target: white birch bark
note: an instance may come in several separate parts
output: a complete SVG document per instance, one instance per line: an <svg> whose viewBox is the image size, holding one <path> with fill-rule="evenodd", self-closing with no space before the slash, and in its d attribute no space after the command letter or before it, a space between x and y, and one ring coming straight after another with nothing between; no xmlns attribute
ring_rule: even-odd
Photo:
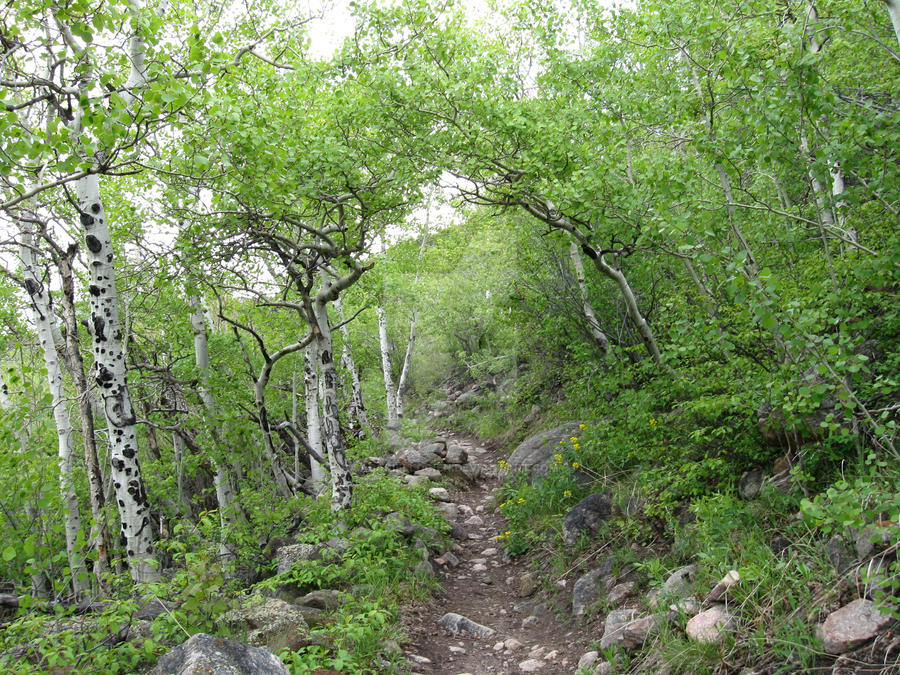
<svg viewBox="0 0 900 675"><path fill-rule="evenodd" d="M304 354L304 396L306 412L307 440L311 448L321 456L325 456L323 445L320 407L318 366L319 356L319 345L317 340L312 340L306 347ZM326 484L326 478L324 468L311 454L309 458L312 483L315 494L320 494L324 491Z"/></svg>
<svg viewBox="0 0 900 675"><path fill-rule="evenodd" d="M356 419L362 430L371 435L372 430L364 403L359 372L354 359L350 342L350 336L344 313L342 300L339 296L334 302L341 325L340 329L343 336L342 363L351 376L351 388L352 414Z"/></svg>
<svg viewBox="0 0 900 675"><path fill-rule="evenodd" d="M152 555L152 537L149 506L137 454L136 419L128 387L122 342L122 330L119 314L113 251L106 216L100 196L98 176L92 175L76 181L76 191L81 223L84 231L90 277L90 319L92 327L93 374L102 400L109 436L111 472L131 576L135 582L155 582L161 578Z"/></svg>
<svg viewBox="0 0 900 675"><path fill-rule="evenodd" d="M321 374L323 391L322 410L322 421L323 441L328 450L328 456L332 487L332 510L337 511L350 508L352 496L352 483L339 421L338 408L337 375L333 357L331 331L327 314L327 287L316 296L313 302L313 308L316 324L316 338L318 342L318 357Z"/></svg>
<svg viewBox="0 0 900 675"><path fill-rule="evenodd" d="M191 322L194 338L195 361L200 377L198 392L208 414L210 435L218 447L222 446L217 428L218 408L209 383L210 358L209 353L207 328L202 304L196 295L191 295L190 302L192 307ZM220 556L224 562L234 561L234 554L227 545L227 535L231 525L234 506L234 494L229 474L223 462L213 456L211 457L214 469L214 483L217 499L221 531L219 547Z"/></svg>
<svg viewBox="0 0 900 675"><path fill-rule="evenodd" d="M386 428L391 431L397 431L400 425L390 360L390 347L388 339L386 321L384 309L378 305L376 312L378 320L379 337L383 377L386 395L387 421Z"/></svg>
<svg viewBox="0 0 900 675"><path fill-rule="evenodd" d="M49 595L49 587L46 576L40 571L36 569L30 573L32 592L36 597L44 598ZM25 455L28 450L28 433L24 422L16 428L16 433L20 454ZM13 410L14 405L8 394L7 386L5 381L0 381L0 409L8 412ZM36 524L40 522L40 513L26 497L24 509L30 524ZM36 539L40 541L39 535Z"/></svg>
<svg viewBox="0 0 900 675"><path fill-rule="evenodd" d="M410 323L410 331L403 363L397 385L395 396L395 402L398 419L402 419L404 415L404 406L403 397L411 366L412 357L416 336L418 313L418 309L414 307L412 317Z"/></svg>
<svg viewBox="0 0 900 675"><path fill-rule="evenodd" d="M30 300L30 312L43 356L51 398L51 402L58 439L58 475L60 494L63 505L66 551L72 578L72 587L76 596L82 596L90 590L89 578L82 553L79 549L78 535L82 528L82 523L78 499L73 480L74 463L73 432L64 389L62 369L58 358L54 333L58 331L50 305L49 290L44 284L38 269L32 234L23 223L20 247L20 256L23 267L23 277Z"/></svg>
<svg viewBox="0 0 900 675"><path fill-rule="evenodd" d="M575 271L578 286L582 303L582 308L590 333L594 340L604 353L609 353L609 345L608 338L602 330L593 308L589 300L585 274L581 256L580 248L574 239L570 240L569 252Z"/></svg>

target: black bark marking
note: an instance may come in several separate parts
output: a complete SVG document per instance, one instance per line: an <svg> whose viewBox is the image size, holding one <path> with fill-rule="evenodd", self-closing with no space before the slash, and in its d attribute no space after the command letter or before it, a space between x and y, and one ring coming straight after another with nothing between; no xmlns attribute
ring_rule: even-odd
<svg viewBox="0 0 900 675"><path fill-rule="evenodd" d="M584 253L593 260L596 260L598 256L595 250L583 243L581 247Z"/></svg>
<svg viewBox="0 0 900 675"><path fill-rule="evenodd" d="M91 284L89 287L89 291L92 296L97 297L101 294L101 290L98 286Z"/></svg>
<svg viewBox="0 0 900 675"><path fill-rule="evenodd" d="M90 206L92 213L97 214L101 211L102 206L98 203L95 203Z"/></svg>
<svg viewBox="0 0 900 675"><path fill-rule="evenodd" d="M106 341L106 337L104 332L105 326L105 322L104 318L96 314L95 313L92 317L95 338L97 342L102 342Z"/></svg>
<svg viewBox="0 0 900 675"><path fill-rule="evenodd" d="M96 254L102 250L102 244L98 238L93 235L88 234L85 238L86 245L91 252Z"/></svg>
<svg viewBox="0 0 900 675"><path fill-rule="evenodd" d="M128 448L123 449L122 453L125 458L129 459L133 459L135 455L136 454L134 449L130 447L126 447Z"/></svg>
<svg viewBox="0 0 900 675"><path fill-rule="evenodd" d="M118 471L122 471L125 467L124 461L120 458L113 458L111 461L113 468Z"/></svg>
<svg viewBox="0 0 900 675"><path fill-rule="evenodd" d="M80 221L83 227L88 227L94 224L95 220L89 213L83 212L80 216Z"/></svg>
<svg viewBox="0 0 900 675"><path fill-rule="evenodd" d="M326 365L332 363L332 358L330 352L327 350L323 350L321 357L321 363Z"/></svg>

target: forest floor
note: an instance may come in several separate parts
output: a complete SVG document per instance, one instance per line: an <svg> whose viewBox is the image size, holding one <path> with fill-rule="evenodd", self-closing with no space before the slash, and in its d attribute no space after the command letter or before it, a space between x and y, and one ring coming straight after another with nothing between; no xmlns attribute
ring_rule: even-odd
<svg viewBox="0 0 900 675"><path fill-rule="evenodd" d="M507 458L501 451L482 448L471 439L450 435L447 440L465 447L471 460L489 469L488 476L475 484L451 491L451 499L461 510L457 521L466 531L453 553L459 564L444 566L438 573L442 586L427 603L407 609L403 621L408 638L404 647L415 673L453 675L487 675L535 672L550 674L574 673L581 655L589 649L590 638L574 625L566 608L538 599L538 587L523 588L522 579L530 574L530 561L520 558L510 559L496 537L504 531L505 520L494 505L493 492L499 485L495 470L498 460ZM438 624L439 619L450 611L496 631L491 637L479 638L465 632L455 635ZM570 595L557 592L562 602Z"/></svg>

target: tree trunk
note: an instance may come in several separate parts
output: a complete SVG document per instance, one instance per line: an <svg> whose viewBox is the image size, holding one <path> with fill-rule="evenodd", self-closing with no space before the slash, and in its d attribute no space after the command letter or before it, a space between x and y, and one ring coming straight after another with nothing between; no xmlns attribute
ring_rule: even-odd
<svg viewBox="0 0 900 675"><path fill-rule="evenodd" d="M136 420L128 387L122 342L122 332L119 315L113 253L106 216L100 196L98 176L92 175L75 182L81 223L84 230L90 274L90 307L93 338L94 378L100 392L108 427L112 477L131 576L134 582L155 582L161 578L152 555L152 537L149 507L138 458Z"/></svg>
<svg viewBox="0 0 900 675"><path fill-rule="evenodd" d="M325 456L322 438L322 424L320 412L319 382L318 369L319 354L318 350L319 345L317 340L312 340L306 347L304 355L304 395L306 411L307 439L310 446L321 456ZM326 484L326 478L324 468L314 457L309 456L312 483L315 494L320 494L324 491Z"/></svg>
<svg viewBox="0 0 900 675"><path fill-rule="evenodd" d="M402 367L395 395L395 402L398 420L402 418L404 414L404 408L403 397L411 365L411 361L416 335L418 313L418 309L414 308L411 321L409 337Z"/></svg>
<svg viewBox="0 0 900 675"><path fill-rule="evenodd" d="M322 404L323 417L322 421L323 439L327 447L332 486L332 510L337 511L350 508L352 496L352 485L345 447L340 427L338 408L337 373L333 358L331 332L327 314L327 289L323 289L313 302L313 308L316 324L316 338L318 342L318 355L324 393Z"/></svg>
<svg viewBox="0 0 900 675"><path fill-rule="evenodd" d="M574 239L570 239L569 253L574 267L578 286L582 303L582 307L588 326L589 331L596 344L600 347L604 354L609 353L609 344L607 336L601 329L593 308L589 300L585 274L579 247Z"/></svg>
<svg viewBox="0 0 900 675"><path fill-rule="evenodd" d="M364 403L359 373L352 352L349 331L344 313L342 300L339 296L334 302L341 325L341 330L343 337L342 362L349 373L351 379L352 399L351 413L357 421L360 428L371 436L373 432Z"/></svg>
<svg viewBox="0 0 900 675"><path fill-rule="evenodd" d="M74 594L81 597L90 591L89 578L82 553L79 549L78 534L83 529L78 500L73 481L74 464L73 431L69 415L63 382L63 375L57 354L54 332L55 317L50 308L49 288L44 284L38 270L32 233L27 226L23 226L20 249L25 287L31 302L30 309L34 326L42 351L52 403L53 415L58 437L58 456L60 496L63 504L66 549Z"/></svg>
<svg viewBox="0 0 900 675"><path fill-rule="evenodd" d="M388 339L385 314L383 307L377 306L376 311L378 319L379 336L383 376L386 395L387 419L386 427L391 432L395 432L399 429L400 425L390 360L390 347Z"/></svg>
<svg viewBox="0 0 900 675"><path fill-rule="evenodd" d="M71 264L72 256L67 254L59 257L56 263L61 277L62 293L61 297L62 315L66 331L65 342L66 361L74 383L82 429L84 460L87 474L92 518L91 539L97 554L97 559L94 564L94 571L102 588L106 586L106 574L109 570L108 554L109 546L109 526L105 509L105 501L103 487L103 479L99 463L94 425L94 414L78 334L78 324L75 306L74 276Z"/></svg>
<svg viewBox="0 0 900 675"><path fill-rule="evenodd" d="M887 6L888 10L894 29L898 41L898 45L900 45L900 0L884 0Z"/></svg>
<svg viewBox="0 0 900 675"><path fill-rule="evenodd" d="M224 562L234 561L234 555L227 545L227 536L231 526L234 507L234 493L230 477L224 463L214 455L220 452L223 446L217 426L218 422L218 408L209 383L210 359L208 345L208 335L203 308L199 298L195 295L191 295L189 300L192 308L191 321L194 338L195 361L200 377L198 392L206 410L210 436L216 446L211 456L214 469L214 481L220 521L220 534L219 553Z"/></svg>

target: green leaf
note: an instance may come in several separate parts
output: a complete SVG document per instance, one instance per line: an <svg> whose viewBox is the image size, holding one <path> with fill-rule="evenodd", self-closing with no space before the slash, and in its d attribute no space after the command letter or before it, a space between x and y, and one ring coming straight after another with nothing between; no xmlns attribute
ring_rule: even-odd
<svg viewBox="0 0 900 675"><path fill-rule="evenodd" d="M17 553L16 549L11 544L3 550L2 555L4 561L8 562L12 560L16 557Z"/></svg>

